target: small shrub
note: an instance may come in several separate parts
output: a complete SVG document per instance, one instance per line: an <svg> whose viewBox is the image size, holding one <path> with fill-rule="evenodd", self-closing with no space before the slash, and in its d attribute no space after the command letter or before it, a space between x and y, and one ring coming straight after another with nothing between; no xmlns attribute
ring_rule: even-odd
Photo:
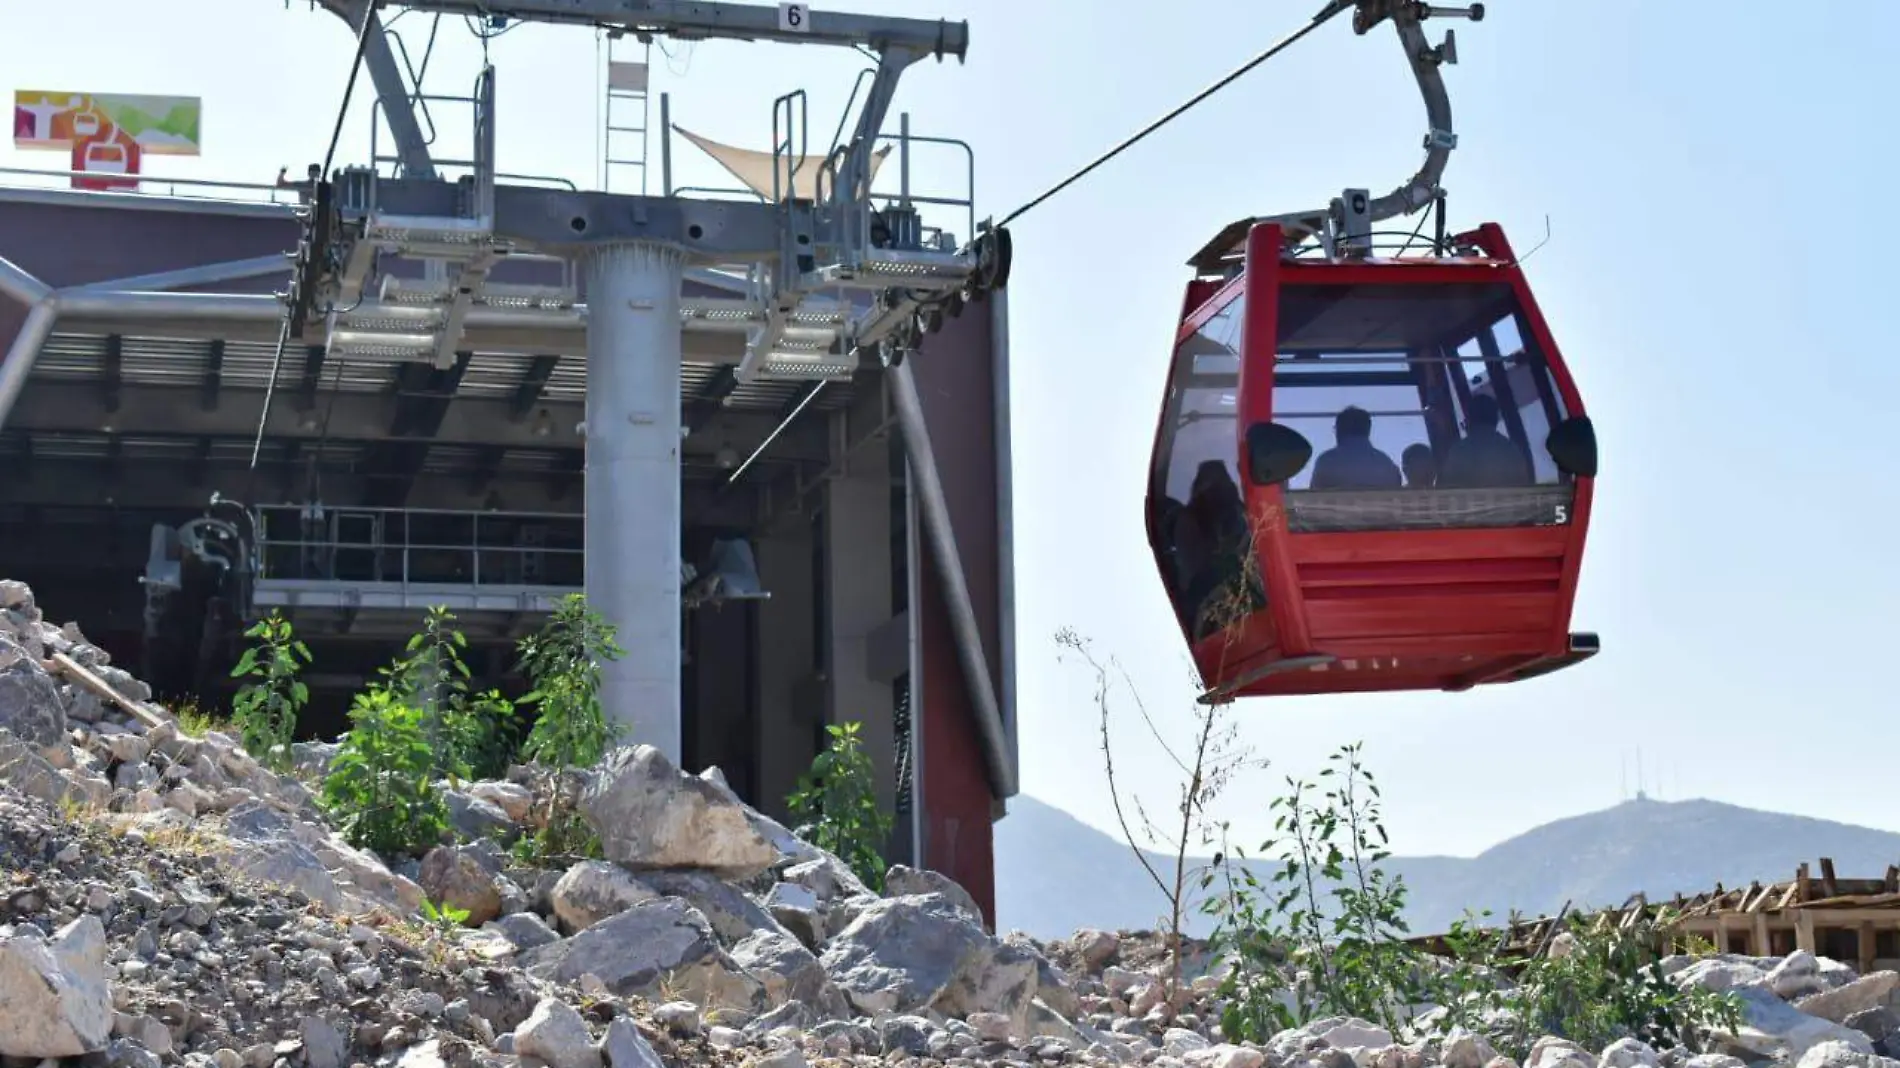
<svg viewBox="0 0 1900 1068"><path fill-rule="evenodd" d="M1204 908L1218 921L1213 946L1234 965L1223 983L1223 1029L1232 1040L1264 1041L1276 1032L1324 1015L1350 1015L1396 1029L1404 1023L1406 1005L1421 999L1422 969L1405 937L1403 884L1377 867L1388 857L1375 780L1359 761L1357 744L1335 752L1318 785L1289 777L1287 792L1270 803L1275 836L1260 847L1278 866L1264 885L1251 869L1224 858L1245 861L1244 850L1226 849L1204 881L1224 883Z"/></svg>
<svg viewBox="0 0 1900 1068"><path fill-rule="evenodd" d="M1264 1041L1275 1033L1325 1016L1350 1015L1399 1031L1410 1020L1408 1006L1424 1002L1445 1006L1438 1033L1461 1027L1482 1032L1507 1056L1523 1061L1535 1039L1548 1033L1597 1050L1630 1035L1661 1049L1680 1046L1695 1050L1708 1029L1738 1027L1739 1006L1730 995L1677 988L1659 972L1660 949L1675 933L1669 919L1618 927L1572 918L1566 952L1509 960L1470 913L1446 936L1453 958L1432 959L1406 941L1404 883L1380 869L1388 856L1376 782L1360 761L1356 743L1336 752L1318 784L1289 779L1287 793L1274 801L1274 837L1260 848L1277 866L1264 882L1246 864L1243 852L1222 850L1203 885L1221 883L1205 908L1218 921L1213 948L1230 968L1221 985L1223 1031L1231 1041Z"/></svg>
<svg viewBox="0 0 1900 1068"><path fill-rule="evenodd" d="M454 626L455 616L444 607L429 608L422 630L410 638L403 655L384 674L394 695L421 711L425 733L436 756L434 774L453 780L496 775L505 769L508 756L505 733L515 717L515 706L495 689L476 695L469 686L470 671L461 653L467 646L466 636Z"/></svg>
<svg viewBox="0 0 1900 1068"><path fill-rule="evenodd" d="M309 699L308 687L297 677L312 658L307 646L294 636L290 623L274 611L244 632L255 644L245 649L230 677L258 680L243 686L233 700L233 725L240 733L242 744L259 762L275 771L286 771L291 763L290 749L299 712Z"/></svg>
<svg viewBox="0 0 1900 1068"><path fill-rule="evenodd" d="M602 847L575 807L576 784L570 770L597 764L619 737L619 726L608 721L599 698L602 664L625 654L616 641L616 628L589 605L581 593L565 596L541 631L520 642L521 668L533 688L519 703L536 707L539 715L522 748L523 760L540 765L543 792L549 798L542 829L522 838L515 855L526 862L598 858Z"/></svg>
<svg viewBox="0 0 1900 1068"><path fill-rule="evenodd" d="M188 698L174 704L171 710L180 732L188 737L199 738L212 731L226 731L230 725L202 708L196 698Z"/></svg>
<svg viewBox="0 0 1900 1068"><path fill-rule="evenodd" d="M588 605L582 593L565 596L541 631L520 642L521 668L533 688L519 703L538 707L538 718L523 747L523 757L556 768L585 767L598 762L617 739L617 728L608 722L599 699L602 663L625 655L616 641L616 629Z"/></svg>
<svg viewBox="0 0 1900 1068"><path fill-rule="evenodd" d="M1661 973L1659 946L1666 944L1672 920L1640 920L1630 926L1602 925L1574 916L1565 926L1571 940L1563 953L1549 953L1521 963L1514 987L1494 992L1481 1000L1506 1010L1516 1024L1493 1038L1500 1051L1522 1059L1539 1036L1548 1034L1569 1039L1591 1049L1601 1049L1623 1037L1633 1036L1660 1050L1680 1046L1695 1052L1709 1030L1738 1028L1742 1009L1733 995L1692 987L1680 990Z"/></svg>
<svg viewBox="0 0 1900 1068"><path fill-rule="evenodd" d="M386 855L418 854L440 841L447 832L449 818L446 803L434 787L432 773L437 756L431 750L420 711L398 700L386 689L375 687L357 695L350 712L351 725L323 783L320 798L324 807L340 820L339 830L354 845Z"/></svg>
<svg viewBox="0 0 1900 1068"><path fill-rule="evenodd" d="M465 924L471 911L444 903L439 904L433 900L425 898L422 908L423 921L433 927L440 933L447 934L454 932Z"/></svg>
<svg viewBox="0 0 1900 1068"><path fill-rule="evenodd" d="M826 750L819 753L786 801L793 817L800 824L795 833L804 840L841 858L871 890L881 893L887 867L880 852L892 828L892 817L881 809L876 798L874 769L860 742L860 723L848 722L827 726L830 742Z"/></svg>

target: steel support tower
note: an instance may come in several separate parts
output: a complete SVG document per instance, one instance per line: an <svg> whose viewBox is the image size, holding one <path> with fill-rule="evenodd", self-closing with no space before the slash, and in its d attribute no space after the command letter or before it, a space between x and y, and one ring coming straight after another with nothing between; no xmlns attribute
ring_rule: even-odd
<svg viewBox="0 0 1900 1068"><path fill-rule="evenodd" d="M977 222L968 201L968 233L925 227L909 189L909 130L897 138L905 187L896 195L873 194L871 180L892 98L903 70L925 57L965 56L967 25L811 10L807 4L756 5L662 0L316 0L355 32L395 149L393 174L362 166L313 174L284 325L284 340L310 344L319 333L331 352L352 360L451 362L471 330L531 340L537 331L586 330L586 589L590 600L617 629L627 656L606 666L602 697L610 718L626 727L622 742L654 744L676 761L681 757L680 370L683 325L696 313L681 302L682 277L699 268L742 274L752 286L744 316L745 350L734 379L789 378L812 382L846 378L867 358L889 367L901 396L915 396L903 355L959 305L1007 283L1008 233ZM774 104L773 196L751 201L674 196L669 174L659 195L625 195L496 182L493 67L486 68L473 97L475 159L453 180L439 172L413 108L421 89L407 85L378 13L380 5L478 18L572 24L636 36L823 44L873 51L879 63L851 134L821 155L807 155L803 92L783 96ZM966 669L984 726L1002 729L993 679L970 635L961 634ZM555 260L565 265L564 281L544 285L501 284L491 277L508 260ZM422 280L383 275L379 266L391 257L425 260L430 267ZM919 410L903 404L903 432L914 448L928 443ZM970 607L958 563L952 559L951 610ZM926 515L932 529L948 530L948 515ZM917 473L929 488L935 468Z"/></svg>

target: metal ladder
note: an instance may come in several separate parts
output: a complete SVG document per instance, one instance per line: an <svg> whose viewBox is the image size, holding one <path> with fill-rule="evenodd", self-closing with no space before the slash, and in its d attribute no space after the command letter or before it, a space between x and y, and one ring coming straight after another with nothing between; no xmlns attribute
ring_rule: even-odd
<svg viewBox="0 0 1900 1068"><path fill-rule="evenodd" d="M608 32L601 146L601 188L608 193L645 195L647 191L647 149L650 112L649 93L651 40L628 42L622 32ZM635 42L641 46L640 58L635 59L629 55Z"/></svg>

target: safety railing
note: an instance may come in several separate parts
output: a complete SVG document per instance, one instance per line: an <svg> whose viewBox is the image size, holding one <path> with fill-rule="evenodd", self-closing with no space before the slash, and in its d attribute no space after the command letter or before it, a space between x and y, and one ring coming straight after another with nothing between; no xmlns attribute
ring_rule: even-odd
<svg viewBox="0 0 1900 1068"><path fill-rule="evenodd" d="M964 140L911 134L909 126L909 113L900 113L900 129L896 135L879 135L879 143L895 143L898 157L898 190L894 193L878 192L874 186L869 200L877 206L906 205L921 207L960 209L962 229L957 236L966 244L976 236L974 197L975 168L973 147ZM962 155L964 176L962 195L958 196L953 188L949 193L921 194L912 188L912 152L920 146L941 146L959 151ZM947 233L949 228L925 222L925 234ZM920 215L941 213L919 211Z"/></svg>
<svg viewBox="0 0 1900 1068"><path fill-rule="evenodd" d="M277 183L246 182L147 175L113 175L113 180L136 184L134 188L114 191L164 197L268 203L297 204L300 199L300 191L307 188L307 182L285 179ZM99 173L58 169L0 166L0 188L44 189L70 192L77 196L90 191L72 189L72 178L101 178Z"/></svg>
<svg viewBox="0 0 1900 1068"><path fill-rule="evenodd" d="M576 515L520 512L269 505L253 508L259 580L407 586L533 587L582 588L584 575L582 518Z"/></svg>

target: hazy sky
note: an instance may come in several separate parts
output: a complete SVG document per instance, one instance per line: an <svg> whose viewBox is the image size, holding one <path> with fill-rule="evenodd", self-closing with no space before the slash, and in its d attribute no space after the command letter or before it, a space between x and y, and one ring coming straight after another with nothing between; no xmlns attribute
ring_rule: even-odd
<svg viewBox="0 0 1900 1068"><path fill-rule="evenodd" d="M1604 464L1575 624L1604 636L1596 662L1531 683L1473 693L1241 702L1233 711L1272 770L1231 790L1225 811L1254 837L1279 776L1315 770L1335 745L1360 738L1385 786L1394 845L1403 852L1468 853L1545 820L1615 803L1623 766L1641 749L1654 794L1701 796L1900 830L1888 778L1900 748L1889 670L1896 660L1895 437L1882 429L1900 381L1895 341L1866 334L1900 281L1875 220L1899 164L1892 51L1900 8L1884 0L1742 7L1702 0L1499 1L1483 23L1456 26L1461 64L1448 72L1460 143L1447 174L1454 226L1495 219L1528 251L1528 275L1599 428ZM1387 191L1417 166L1424 113L1389 26L1359 39L1342 18L1019 222L1011 289L1023 788L1103 827L1111 824L1087 677L1056 659L1053 631L1072 624L1125 662L1157 715L1184 727L1191 717L1184 650L1145 542L1141 513L1146 464L1189 254L1231 219L1319 205L1349 184ZM898 94L916 133L964 138L976 147L979 213L999 217L1308 18L1320 2L1184 0L1157 6L1114 0L854 0L851 9L970 21L970 59L915 67ZM201 95L206 101L203 160L152 160L147 173L264 181L323 157L352 55L347 28L297 0L75 0L8 6L0 49L0 87ZM718 141L767 149L774 96L805 88L816 140L828 142L862 57L827 49L717 42L654 51L655 89L672 93L674 122ZM593 180L599 96L590 31L528 25L495 41L502 169ZM474 80L481 47L460 19L443 19L427 86L459 93ZM1119 763L1152 809L1168 805L1172 771L1124 720ZM960 185L955 157L920 152L912 167L920 193ZM677 182L732 185L691 146L675 141ZM366 77L338 159L363 159L369 120ZM466 111L437 107L444 151L466 145ZM412 13L396 24L419 62L432 19ZM0 148L0 165L64 166L62 159Z"/></svg>

